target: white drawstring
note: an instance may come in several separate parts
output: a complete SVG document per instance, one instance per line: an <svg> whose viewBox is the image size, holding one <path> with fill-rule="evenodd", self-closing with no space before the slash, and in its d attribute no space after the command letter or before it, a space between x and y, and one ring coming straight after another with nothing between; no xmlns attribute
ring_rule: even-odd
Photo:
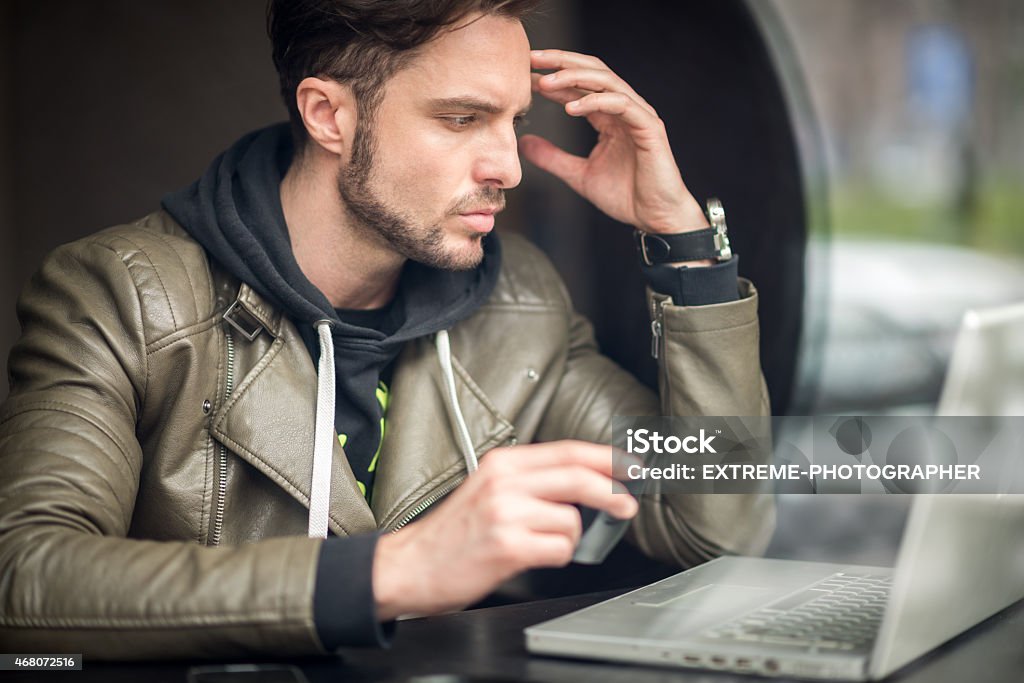
<svg viewBox="0 0 1024 683"><path fill-rule="evenodd" d="M317 381L317 394L313 464L308 523L308 537L324 538L327 536L331 480L331 466L335 436L335 374L333 341L328 320L320 320L316 324L319 340L320 352Z"/></svg>
<svg viewBox="0 0 1024 683"><path fill-rule="evenodd" d="M459 404L455 385L449 336L447 330L441 330L436 335L435 340L438 356L444 377L451 409L455 419L458 439L469 475L478 469L478 463L471 437Z"/></svg>

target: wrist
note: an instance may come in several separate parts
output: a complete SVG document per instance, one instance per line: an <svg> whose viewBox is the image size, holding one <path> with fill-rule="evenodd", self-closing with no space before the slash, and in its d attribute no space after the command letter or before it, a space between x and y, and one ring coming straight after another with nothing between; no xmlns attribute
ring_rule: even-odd
<svg viewBox="0 0 1024 683"><path fill-rule="evenodd" d="M668 232L667 223L655 224L654 229L661 232L638 229L634 231L634 236L642 262L648 266L665 265L672 267L707 267L733 258L728 236L724 210L721 201L716 198L707 200L708 214L700 213L700 219L695 218L693 212L687 211L676 225L700 225L705 226ZM690 196L687 206L697 207Z"/></svg>
<svg viewBox="0 0 1024 683"><path fill-rule="evenodd" d="M390 621L401 615L417 611L412 591L416 587L408 581L408 571L402 571L402 567L414 566L416 565L403 565L401 557L403 553L404 539L397 534L386 534L379 539L375 551L372 574L372 585L377 617L379 621Z"/></svg>
<svg viewBox="0 0 1024 683"><path fill-rule="evenodd" d="M710 227L707 217L698 202L690 196L685 205L678 210L662 218L656 219L633 226L643 232L653 234L676 234L704 229Z"/></svg>

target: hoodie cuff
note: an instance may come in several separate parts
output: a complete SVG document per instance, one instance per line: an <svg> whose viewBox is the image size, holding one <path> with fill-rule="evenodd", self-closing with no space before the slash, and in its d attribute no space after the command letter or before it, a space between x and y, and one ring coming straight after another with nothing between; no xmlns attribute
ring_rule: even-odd
<svg viewBox="0 0 1024 683"><path fill-rule="evenodd" d="M641 266L643 274L652 290L672 297L673 303L678 306L699 306L736 301L740 298L738 290L738 254L729 260L706 267L682 267L667 265Z"/></svg>
<svg viewBox="0 0 1024 683"><path fill-rule="evenodd" d="M373 561L379 534L367 534L349 537L329 537L322 542L317 570L313 601L313 617L318 636L325 649L331 651L343 646L389 647L394 633L395 621L380 624L377 618L372 582Z"/></svg>

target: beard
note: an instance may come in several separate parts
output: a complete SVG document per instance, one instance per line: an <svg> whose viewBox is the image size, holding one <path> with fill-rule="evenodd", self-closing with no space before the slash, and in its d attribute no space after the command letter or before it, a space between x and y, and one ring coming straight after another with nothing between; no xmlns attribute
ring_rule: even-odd
<svg viewBox="0 0 1024 683"><path fill-rule="evenodd" d="M371 184L376 141L372 130L365 117L360 117L354 137L351 158L347 166L339 170L337 181L338 192L353 227L360 232L406 258L434 268L453 271L470 270L479 266L483 258L483 234L470 235L471 249L456 249L445 245L445 230L440 222L425 225L419 223L408 214L390 205L378 196ZM492 186L485 186L479 190L454 202L444 213L444 218L481 207L480 205L504 207L504 191Z"/></svg>

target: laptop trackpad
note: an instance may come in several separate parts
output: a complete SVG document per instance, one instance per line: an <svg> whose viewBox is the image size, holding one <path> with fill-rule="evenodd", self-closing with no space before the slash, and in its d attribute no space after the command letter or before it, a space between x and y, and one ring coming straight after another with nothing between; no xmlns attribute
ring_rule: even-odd
<svg viewBox="0 0 1024 683"><path fill-rule="evenodd" d="M660 595L640 596L634 601L634 605L661 608L715 611L721 613L754 606L777 594L774 589L746 586L722 584L710 584L673 596Z"/></svg>

